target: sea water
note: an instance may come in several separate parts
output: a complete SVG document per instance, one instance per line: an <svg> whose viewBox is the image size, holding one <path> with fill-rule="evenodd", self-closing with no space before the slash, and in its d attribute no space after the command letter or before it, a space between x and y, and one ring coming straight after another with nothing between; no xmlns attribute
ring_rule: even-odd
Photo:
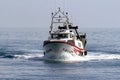
<svg viewBox="0 0 120 80"><path fill-rule="evenodd" d="M49 29L45 28L37 28L33 29L29 28L19 28L21 29L15 28L11 28L13 29L0 29L0 80L119 80L120 78L119 73L120 75L120 30L118 29L101 29L93 28L87 29L89 28L83 29L79 29L80 32L86 32L87 34L87 47L88 55L84 57L79 57L66 62L66 60L64 63L64 60L61 62L44 61L43 56L43 41L48 38L49 33Z"/></svg>

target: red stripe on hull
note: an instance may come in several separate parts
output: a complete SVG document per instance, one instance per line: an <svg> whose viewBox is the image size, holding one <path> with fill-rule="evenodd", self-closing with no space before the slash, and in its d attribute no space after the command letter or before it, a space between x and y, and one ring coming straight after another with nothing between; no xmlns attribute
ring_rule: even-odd
<svg viewBox="0 0 120 80"><path fill-rule="evenodd" d="M80 51L78 52L82 52L86 50L81 48L80 48L75 45L68 42L60 41L54 41L50 42L52 41L48 41L44 43L44 46L50 43L62 43L70 45L76 48L78 48L76 49Z"/></svg>

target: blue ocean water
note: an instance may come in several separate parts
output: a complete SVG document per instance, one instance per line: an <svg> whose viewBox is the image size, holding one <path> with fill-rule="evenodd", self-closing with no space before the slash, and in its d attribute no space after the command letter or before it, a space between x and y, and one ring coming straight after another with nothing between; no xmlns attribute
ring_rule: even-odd
<svg viewBox="0 0 120 80"><path fill-rule="evenodd" d="M44 40L48 38L48 33L49 29L44 28L34 29L28 28L24 29L22 28L18 29L12 28L14 29L0 29L0 80L119 80L120 78L119 73L120 75L120 41L120 37L119 33L120 33L119 29L99 29L95 28L87 29L79 29L79 31L86 32L87 34L87 45L88 55L84 57L81 57L78 61L62 62L47 62L43 60L42 61L43 51L42 44Z"/></svg>

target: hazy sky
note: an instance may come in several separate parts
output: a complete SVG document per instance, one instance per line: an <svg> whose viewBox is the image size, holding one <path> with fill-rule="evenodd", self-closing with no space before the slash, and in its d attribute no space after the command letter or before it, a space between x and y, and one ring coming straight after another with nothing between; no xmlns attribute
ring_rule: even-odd
<svg viewBox="0 0 120 80"><path fill-rule="evenodd" d="M28 28L31 27L46 27L46 28L50 26L51 18L51 12L57 11L58 7L61 7L62 10L67 11L68 11L71 19L74 24L79 26L82 27L86 28L99 27L97 28L103 27L101 28L107 27L111 27L120 28L120 0L0 0L0 28L8 28L17 27L15 28L24 27Z"/></svg>

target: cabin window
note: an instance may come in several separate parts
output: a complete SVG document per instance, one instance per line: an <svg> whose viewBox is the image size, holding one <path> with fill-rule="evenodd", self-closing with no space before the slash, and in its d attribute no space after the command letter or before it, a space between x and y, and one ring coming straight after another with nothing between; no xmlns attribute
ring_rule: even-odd
<svg viewBox="0 0 120 80"><path fill-rule="evenodd" d="M68 38L68 34L59 34L58 36L61 38Z"/></svg>
<svg viewBox="0 0 120 80"><path fill-rule="evenodd" d="M72 38L74 36L70 34L70 38Z"/></svg>
<svg viewBox="0 0 120 80"><path fill-rule="evenodd" d="M78 46L81 47L81 43L78 43Z"/></svg>
<svg viewBox="0 0 120 80"><path fill-rule="evenodd" d="M64 38L68 38L68 34L54 34L50 37L52 38L55 39L58 38L56 39Z"/></svg>
<svg viewBox="0 0 120 80"><path fill-rule="evenodd" d="M52 34L51 38L55 39L59 37L58 36L57 34Z"/></svg>

